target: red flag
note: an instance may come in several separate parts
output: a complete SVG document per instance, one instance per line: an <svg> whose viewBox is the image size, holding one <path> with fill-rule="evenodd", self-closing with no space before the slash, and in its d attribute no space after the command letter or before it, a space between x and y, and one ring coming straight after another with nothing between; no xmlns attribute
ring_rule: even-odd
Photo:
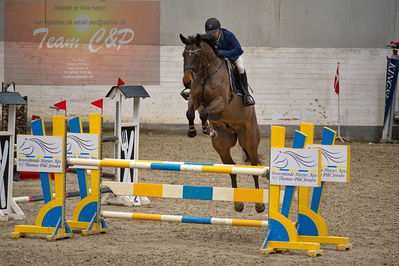
<svg viewBox="0 0 399 266"><path fill-rule="evenodd" d="M32 119L32 121L42 118L40 116L36 115L32 115L31 121Z"/></svg>
<svg viewBox="0 0 399 266"><path fill-rule="evenodd" d="M97 107L101 109L103 109L103 99L101 99L91 102L92 105Z"/></svg>
<svg viewBox="0 0 399 266"><path fill-rule="evenodd" d="M339 78L339 63L338 61L337 70L336 68L336 73L334 83L334 89L336 94L339 95L340 91Z"/></svg>
<svg viewBox="0 0 399 266"><path fill-rule="evenodd" d="M67 106L66 105L66 100L59 102L55 104L53 105L58 108L66 111Z"/></svg>
<svg viewBox="0 0 399 266"><path fill-rule="evenodd" d="M124 81L120 78L118 78L117 86L121 86L125 85Z"/></svg>

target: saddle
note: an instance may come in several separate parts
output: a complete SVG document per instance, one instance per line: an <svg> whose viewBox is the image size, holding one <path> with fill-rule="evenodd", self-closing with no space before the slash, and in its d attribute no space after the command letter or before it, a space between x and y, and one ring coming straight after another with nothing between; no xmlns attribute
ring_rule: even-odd
<svg viewBox="0 0 399 266"><path fill-rule="evenodd" d="M230 84L230 88L231 92L238 94L238 95L243 96L243 92L241 83L239 75L238 70L234 62L227 58L224 58L228 71Z"/></svg>

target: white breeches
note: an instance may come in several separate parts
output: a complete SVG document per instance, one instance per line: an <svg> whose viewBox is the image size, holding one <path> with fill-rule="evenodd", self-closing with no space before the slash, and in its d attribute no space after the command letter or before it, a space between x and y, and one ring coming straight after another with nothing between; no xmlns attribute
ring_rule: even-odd
<svg viewBox="0 0 399 266"><path fill-rule="evenodd" d="M237 66L239 73L239 74L243 74L245 71L245 67L244 69L242 57L240 57L235 61L235 65Z"/></svg>

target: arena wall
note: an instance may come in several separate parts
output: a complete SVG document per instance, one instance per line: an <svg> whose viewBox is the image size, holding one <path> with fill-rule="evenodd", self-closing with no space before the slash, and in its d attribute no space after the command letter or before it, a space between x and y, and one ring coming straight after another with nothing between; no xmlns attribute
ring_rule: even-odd
<svg viewBox="0 0 399 266"><path fill-rule="evenodd" d="M399 24L397 16L398 6L397 0L384 1L360 0L319 1L315 0L262 0L240 1L227 0L215 1L168 0L161 3L161 84L145 87L152 97L142 101L141 118L144 127L170 130L183 128L186 123L185 112L187 103L178 95L182 88L181 80L183 64L181 55L183 48L178 37L178 33L189 34L203 31L204 19L213 16L217 17L222 21L222 25L234 31L246 51L243 57L251 87L253 88L259 122L264 129L270 124L297 125L301 121L333 126L337 124L337 97L333 90L333 83L337 62L340 62L341 102L341 123L344 127L344 133L350 137L362 139L377 139L383 122L386 57L390 55L391 50L383 47L398 35ZM48 108L54 103L66 99L68 103L68 115L79 115L97 111L89 102L106 95L112 84L101 86L17 86L18 91L29 97L29 115L38 114L48 118L57 112ZM113 101L105 100L105 123L112 124L113 119ZM131 114L131 103L124 105L124 118L128 119ZM272 121L272 113L279 113L284 117L277 121ZM4 79L4 65L0 64L0 79ZM3 45L0 41L0 61L3 62ZM0 13L4 12L0 4ZM3 34L0 30L0 39Z"/></svg>

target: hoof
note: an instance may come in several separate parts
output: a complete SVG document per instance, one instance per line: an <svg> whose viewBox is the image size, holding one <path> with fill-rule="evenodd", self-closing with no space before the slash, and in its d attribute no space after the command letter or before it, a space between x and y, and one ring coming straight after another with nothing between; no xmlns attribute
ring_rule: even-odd
<svg viewBox="0 0 399 266"><path fill-rule="evenodd" d="M186 100L190 99L189 98L190 89L188 88L184 88L186 89L183 89L180 93L181 96Z"/></svg>
<svg viewBox="0 0 399 266"><path fill-rule="evenodd" d="M195 130L190 131L192 130L187 131L187 136L191 138L194 138L197 134L196 130L194 129Z"/></svg>
<svg viewBox="0 0 399 266"><path fill-rule="evenodd" d="M256 203L255 208L257 213L261 213L265 211L265 205L262 203Z"/></svg>
<svg viewBox="0 0 399 266"><path fill-rule="evenodd" d="M247 106L251 106L255 104L255 101L251 95L247 94L246 95L245 93L244 98L243 100L245 105Z"/></svg>
<svg viewBox="0 0 399 266"><path fill-rule="evenodd" d="M242 212L244 208L244 206L243 202L235 202L234 204L234 208L236 212Z"/></svg>
<svg viewBox="0 0 399 266"><path fill-rule="evenodd" d="M204 130L203 128L202 133L206 135L210 135L210 130L208 129Z"/></svg>
<svg viewBox="0 0 399 266"><path fill-rule="evenodd" d="M212 137L217 137L217 135L216 131L212 130L211 129L209 136Z"/></svg>
<svg viewBox="0 0 399 266"><path fill-rule="evenodd" d="M205 123L205 124L202 125L202 133L206 135L209 135L211 130L209 124L207 120Z"/></svg>

